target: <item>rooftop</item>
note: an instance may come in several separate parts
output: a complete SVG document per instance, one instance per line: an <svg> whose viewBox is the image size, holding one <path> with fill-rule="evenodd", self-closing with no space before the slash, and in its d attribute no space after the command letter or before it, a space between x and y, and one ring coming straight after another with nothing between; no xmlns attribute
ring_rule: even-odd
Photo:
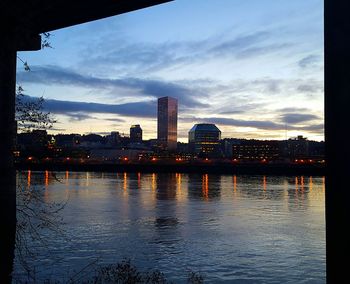
<svg viewBox="0 0 350 284"><path fill-rule="evenodd" d="M191 129L189 132L200 131L218 132L221 132L215 124L203 123L199 123L201 124L195 124Z"/></svg>

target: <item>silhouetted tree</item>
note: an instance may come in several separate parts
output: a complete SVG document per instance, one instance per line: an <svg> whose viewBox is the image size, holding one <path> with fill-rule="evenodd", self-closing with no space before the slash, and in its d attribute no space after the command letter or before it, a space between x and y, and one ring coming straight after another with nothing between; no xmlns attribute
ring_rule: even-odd
<svg viewBox="0 0 350 284"><path fill-rule="evenodd" d="M43 97L40 97L36 99L26 97L23 93L24 89L23 89L22 85L18 85L16 91L16 108L15 119L17 122L17 126L18 130L25 131L30 131L34 129L50 129L56 121L53 117L51 113L43 110L45 101ZM51 35L50 33L42 33L42 48L46 48L48 47L52 48L50 44L49 39ZM23 60L18 56L16 57L23 63L23 67L25 71L30 72L31 69L27 62Z"/></svg>
<svg viewBox="0 0 350 284"><path fill-rule="evenodd" d="M16 96L16 116L17 126L18 130L23 131L30 131L36 129L42 129L46 130L51 128L56 121L49 112L46 112L43 110L44 98L42 97L35 99L27 100L23 93L22 94L23 88L20 86L18 86Z"/></svg>
<svg viewBox="0 0 350 284"><path fill-rule="evenodd" d="M15 95L15 83L14 81L16 52L17 48L18 40L11 31L6 30L6 24L5 27L4 44L0 50L1 63L0 74L2 79L1 86L1 90L5 92L5 96L0 105L3 115L3 125L8 124L9 130L6 129L1 132L6 136L2 137L4 146L0 147L2 156L1 167L1 184L5 186L1 190L1 199L2 205L1 213L3 217L3 228L5 232L1 234L0 283L11 283L12 279L11 274L13 266L16 232L16 227L17 223L16 218L16 185L15 172L13 166L13 161L10 154L14 128L12 115L14 110L14 98L7 94L12 93ZM17 105L17 114L20 118L20 128L22 121L24 125L38 126L42 128L44 126L50 127L54 121L51 116L42 111L43 99L38 102L29 105L24 103ZM42 34L42 47L50 47L49 38L50 34ZM30 71L29 65L20 59L23 63L24 69ZM19 87L17 94L22 92L23 88Z"/></svg>
<svg viewBox="0 0 350 284"><path fill-rule="evenodd" d="M17 212L16 237L16 249L15 254L18 262L26 272L29 281L35 281L35 271L29 261L35 260L37 256L37 252L36 248L40 246L48 249L49 245L48 241L42 235L42 230L58 235L61 237L65 235L62 229L63 219L60 214L66 203L64 202L48 202L44 200L41 185L28 187L20 183L17 186L17 192L16 196L17 200L16 208Z"/></svg>

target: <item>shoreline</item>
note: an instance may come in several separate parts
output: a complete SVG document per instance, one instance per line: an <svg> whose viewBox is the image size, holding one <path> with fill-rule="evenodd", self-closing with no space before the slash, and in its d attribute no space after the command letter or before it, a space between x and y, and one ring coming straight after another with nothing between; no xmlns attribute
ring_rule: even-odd
<svg viewBox="0 0 350 284"><path fill-rule="evenodd" d="M269 175L301 175L326 176L326 168L324 165L312 164L247 164L169 164L165 163L159 164L97 164L57 163L18 163L14 165L16 170L61 171L90 172L132 172L155 173L211 173L216 174Z"/></svg>

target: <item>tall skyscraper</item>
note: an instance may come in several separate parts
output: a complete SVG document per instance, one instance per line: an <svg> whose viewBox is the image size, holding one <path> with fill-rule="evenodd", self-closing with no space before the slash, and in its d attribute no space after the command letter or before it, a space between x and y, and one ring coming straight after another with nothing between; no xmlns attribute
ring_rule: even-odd
<svg viewBox="0 0 350 284"><path fill-rule="evenodd" d="M175 151L177 146L177 123L178 103L177 99L170 97L163 97L158 99L158 109L157 132L157 136L158 142L163 149L171 151Z"/></svg>
<svg viewBox="0 0 350 284"><path fill-rule="evenodd" d="M142 141L142 130L140 126L140 125L136 124L138 125L132 125L130 128L130 142L133 143L141 143Z"/></svg>

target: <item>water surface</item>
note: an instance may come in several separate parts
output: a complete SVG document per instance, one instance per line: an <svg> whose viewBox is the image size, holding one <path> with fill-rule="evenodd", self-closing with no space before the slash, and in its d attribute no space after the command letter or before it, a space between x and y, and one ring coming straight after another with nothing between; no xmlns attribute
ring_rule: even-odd
<svg viewBox="0 0 350 284"><path fill-rule="evenodd" d="M45 247L35 244L36 257L28 261L35 269L37 279L58 279L65 282L73 274L94 261L100 265L115 263L128 258L141 270L159 269L173 282L184 282L189 271L200 272L207 282L248 283L325 283L325 239L324 194L325 182L323 177L299 176L295 177L218 175L206 174L163 174L123 173L31 172L18 172L18 182L22 184L22 191L30 187L41 192L45 203L68 201L61 213L66 223L62 226L65 236L46 231L42 232L49 245ZM26 276L17 259L15 273L20 279Z"/></svg>

